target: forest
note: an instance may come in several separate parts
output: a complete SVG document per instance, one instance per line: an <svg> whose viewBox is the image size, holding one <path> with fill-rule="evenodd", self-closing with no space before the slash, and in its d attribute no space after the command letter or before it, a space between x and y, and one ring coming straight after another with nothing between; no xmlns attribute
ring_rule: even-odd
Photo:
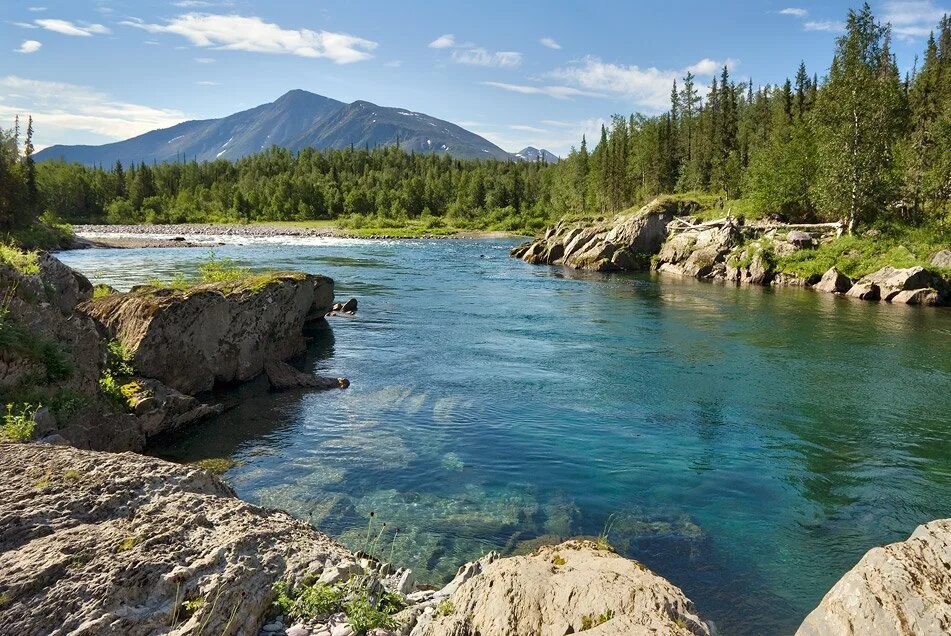
<svg viewBox="0 0 951 636"><path fill-rule="evenodd" d="M707 202L711 209L748 217L770 216L792 220L843 220L851 231L870 225L930 228L945 233L951 220L951 18L942 19L913 68L902 76L891 48L891 30L865 6L848 14L846 32L838 39L831 65L821 73L802 64L784 83L754 87L751 82L735 82L726 66L709 87L699 85L690 73L672 85L669 111L656 116L615 115L591 149L586 138L559 163L467 161L431 154L407 154L395 147L291 152L277 147L236 161L90 167L53 161L34 164L32 120L23 134L18 123L13 130L0 131L0 229L8 230L40 216L57 223L134 223L323 221L350 228L394 228L411 224L423 231L451 228L534 232L562 216L601 216L621 211L661 194L689 194Z"/></svg>

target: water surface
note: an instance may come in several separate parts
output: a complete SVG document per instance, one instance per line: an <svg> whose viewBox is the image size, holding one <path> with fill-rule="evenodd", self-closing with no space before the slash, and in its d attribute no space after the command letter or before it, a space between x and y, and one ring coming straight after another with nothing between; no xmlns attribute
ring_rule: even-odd
<svg viewBox="0 0 951 636"><path fill-rule="evenodd" d="M738 288L651 276L591 275L528 265L506 257L512 241L373 241L321 239L302 246L228 245L217 250L254 268L300 270L331 275L340 297L358 296L361 308L354 318L331 318L331 329L317 333L302 365L310 371L349 377L350 390L271 394L255 383L219 396L234 408L153 450L175 461L228 456L241 462L225 477L245 499L288 510L356 548L365 547L369 513L376 513L370 540L384 556L412 566L422 580L445 581L460 563L490 550L514 551L544 540L609 531L611 544L676 583L725 634L789 634L836 580L872 546L906 538L920 522L951 516L951 311L855 302L805 290ZM163 250L88 250L62 254L63 260L95 279L123 288L151 277L192 271L208 250L179 248Z"/></svg>

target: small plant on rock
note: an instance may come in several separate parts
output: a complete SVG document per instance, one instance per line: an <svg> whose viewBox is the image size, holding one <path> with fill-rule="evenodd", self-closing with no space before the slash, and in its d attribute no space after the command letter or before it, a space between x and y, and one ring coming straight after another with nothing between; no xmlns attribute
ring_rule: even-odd
<svg viewBox="0 0 951 636"><path fill-rule="evenodd" d="M614 615L614 611L609 609L598 615L589 615L583 616L581 621L582 625L580 631L584 631L592 629L610 620Z"/></svg>
<svg viewBox="0 0 951 636"><path fill-rule="evenodd" d="M448 616L454 613L455 609L454 603L448 598L439 602L436 606L434 610L437 617Z"/></svg>
<svg viewBox="0 0 951 636"><path fill-rule="evenodd" d="M35 406L28 404L17 406L13 404L6 404L6 413L3 417L3 425L2 429L3 437L12 442L24 442L28 441L32 438L35 428L35 422L34 417L39 405Z"/></svg>
<svg viewBox="0 0 951 636"><path fill-rule="evenodd" d="M200 278L202 283L232 282L246 278L250 275L250 269L238 266L234 260L229 258L218 258L213 250L207 260L198 266Z"/></svg>
<svg viewBox="0 0 951 636"><path fill-rule="evenodd" d="M366 590L356 595L344 605L344 611L347 616L347 623L359 634L365 634L373 629L394 629L397 625L394 619L384 611L375 607Z"/></svg>

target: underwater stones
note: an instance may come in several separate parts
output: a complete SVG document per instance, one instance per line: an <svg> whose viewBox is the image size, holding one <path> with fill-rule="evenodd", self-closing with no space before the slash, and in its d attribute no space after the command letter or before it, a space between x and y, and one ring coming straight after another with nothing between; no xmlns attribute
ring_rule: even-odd
<svg viewBox="0 0 951 636"><path fill-rule="evenodd" d="M919 526L908 540L874 548L865 554L855 567L845 574L825 596L815 610L808 615L797 631L797 636L823 636L827 634L868 634L891 635L920 634L947 634L951 628L951 519L943 519Z"/></svg>
<svg viewBox="0 0 951 636"><path fill-rule="evenodd" d="M265 363L264 371L272 389L280 391L302 388L326 389L339 388L348 388L350 383L346 378L335 378L318 376L300 371L285 362L272 360Z"/></svg>

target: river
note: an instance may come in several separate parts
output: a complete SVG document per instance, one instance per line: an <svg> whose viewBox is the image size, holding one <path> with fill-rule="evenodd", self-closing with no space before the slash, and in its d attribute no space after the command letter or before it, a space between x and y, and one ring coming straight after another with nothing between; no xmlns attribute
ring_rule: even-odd
<svg viewBox="0 0 951 636"><path fill-rule="evenodd" d="M152 448L150 452L177 461L229 456L239 463L223 476L245 500L288 510L355 548L365 547L369 514L374 513L371 539L383 556L414 568L418 579L444 582L462 562L492 550L528 549L534 541L607 532L610 543L678 585L725 634L790 634L840 576L874 545L907 538L919 523L951 515L951 310L866 303L798 289L742 288L652 276L586 274L530 265L507 257L512 240L380 241L312 238L297 245L257 244L219 246L216 252L255 269L290 269L326 274L336 279L337 297L360 299L356 317L336 317L314 340L303 363L309 371L350 378L349 390L274 394L255 383L219 394L232 408L217 418ZM94 280L123 289L152 277L194 272L207 248L66 251L59 257Z"/></svg>

